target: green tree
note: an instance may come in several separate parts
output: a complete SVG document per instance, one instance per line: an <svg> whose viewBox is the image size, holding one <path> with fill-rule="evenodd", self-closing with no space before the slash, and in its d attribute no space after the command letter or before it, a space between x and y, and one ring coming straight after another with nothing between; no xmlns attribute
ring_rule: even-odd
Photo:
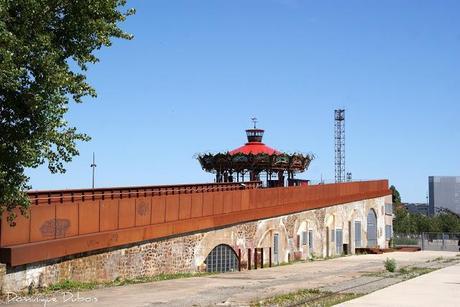
<svg viewBox="0 0 460 307"><path fill-rule="evenodd" d="M8 218L11 222L16 215L11 211L17 206L25 213L29 203L26 192L29 188L25 168L34 168L46 163L52 173L65 172L64 163L71 161L73 156L78 155L76 142L90 140L87 135L80 133L64 119L70 100L79 103L86 96L96 97L96 91L87 83L85 74L89 64L94 64L99 61L94 52L104 46L110 46L113 38L129 39L133 37L119 28L118 24L135 12L131 9L122 11L126 0L0 0L0 212L9 211Z"/></svg>
<svg viewBox="0 0 460 307"><path fill-rule="evenodd" d="M410 234L415 234L425 232L460 232L460 216L448 210L444 210L440 213L432 217L419 214L411 214L406 207L401 204L401 197L395 186L390 187L393 196L394 210L393 228L395 233Z"/></svg>
<svg viewBox="0 0 460 307"><path fill-rule="evenodd" d="M392 200L394 205L398 205L401 204L401 197L399 192L393 184L392 186L391 184L390 189L392 192Z"/></svg>
<svg viewBox="0 0 460 307"><path fill-rule="evenodd" d="M456 215L449 212L444 212L437 214L434 218L439 226L439 231L442 232L460 232L460 218Z"/></svg>

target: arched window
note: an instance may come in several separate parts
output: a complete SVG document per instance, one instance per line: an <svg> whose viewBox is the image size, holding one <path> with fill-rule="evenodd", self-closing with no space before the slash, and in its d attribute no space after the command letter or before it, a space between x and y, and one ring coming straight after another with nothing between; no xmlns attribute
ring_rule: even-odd
<svg viewBox="0 0 460 307"><path fill-rule="evenodd" d="M205 261L207 272L221 272L238 271L238 258L236 254L233 249L229 245L221 244L217 246L210 252Z"/></svg>
<svg viewBox="0 0 460 307"><path fill-rule="evenodd" d="M374 209L370 209L367 218L367 230L368 246L366 247L377 247L377 217L376 213Z"/></svg>

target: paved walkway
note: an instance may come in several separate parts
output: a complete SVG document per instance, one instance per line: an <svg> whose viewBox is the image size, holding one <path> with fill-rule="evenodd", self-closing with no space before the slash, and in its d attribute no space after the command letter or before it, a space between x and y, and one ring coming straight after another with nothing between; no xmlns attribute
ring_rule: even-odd
<svg viewBox="0 0 460 307"><path fill-rule="evenodd" d="M449 252L425 252L408 253L398 252L379 255L366 255L343 257L325 261L317 261L256 270L221 274L203 277L181 279L107 288L64 295L52 294L55 301L49 301L46 306L95 306L99 307L132 306L212 306L221 305L248 306L251 301L308 288L319 288L334 285L348 285L367 272L375 272L383 270L383 261L388 257L394 258L400 266L427 263L427 261L438 257L456 257L457 253ZM13 306L44 306L43 301L17 304Z"/></svg>
<svg viewBox="0 0 460 307"><path fill-rule="evenodd" d="M426 306L430 307L439 306L447 307L450 306L460 306L460 265L455 265L400 283L399 283L348 302L343 303L337 306L355 307L382 306L389 307L393 306L404 307L415 306L419 307Z"/></svg>

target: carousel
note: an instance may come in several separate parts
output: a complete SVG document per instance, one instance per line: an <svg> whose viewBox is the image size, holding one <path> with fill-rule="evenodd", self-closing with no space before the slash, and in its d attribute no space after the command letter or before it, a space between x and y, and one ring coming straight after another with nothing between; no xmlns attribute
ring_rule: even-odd
<svg viewBox="0 0 460 307"><path fill-rule="evenodd" d="M279 151L266 145L262 141L265 130L256 128L256 120L254 119L254 128L246 130L247 140L246 144L231 151L214 154L207 153L198 155L197 159L200 163L203 170L215 174L215 182L231 182L260 181L267 187L274 187L300 185L308 184L308 180L295 179L296 174L306 171L310 163L314 158L314 155L297 153L291 154Z"/></svg>

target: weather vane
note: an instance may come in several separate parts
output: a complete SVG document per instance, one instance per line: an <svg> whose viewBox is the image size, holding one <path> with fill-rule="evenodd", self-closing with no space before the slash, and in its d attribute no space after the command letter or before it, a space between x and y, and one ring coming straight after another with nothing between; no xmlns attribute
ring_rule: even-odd
<svg viewBox="0 0 460 307"><path fill-rule="evenodd" d="M258 121L256 117L252 117L251 120L252 120L254 125L254 129L256 129L256 125Z"/></svg>

